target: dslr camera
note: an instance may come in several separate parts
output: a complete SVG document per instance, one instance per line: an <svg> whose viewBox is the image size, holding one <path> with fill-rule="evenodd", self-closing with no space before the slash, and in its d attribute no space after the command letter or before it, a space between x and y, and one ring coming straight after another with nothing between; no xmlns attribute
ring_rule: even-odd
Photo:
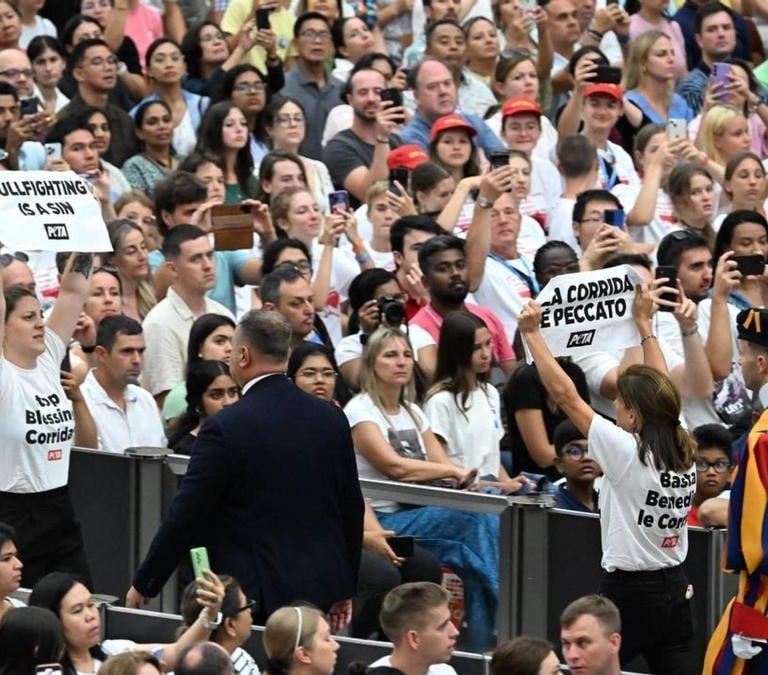
<svg viewBox="0 0 768 675"><path fill-rule="evenodd" d="M378 299L377 303L379 312L380 321L385 324L392 327L401 325L405 320L405 310L404 306L399 298L391 296L385 296Z"/></svg>

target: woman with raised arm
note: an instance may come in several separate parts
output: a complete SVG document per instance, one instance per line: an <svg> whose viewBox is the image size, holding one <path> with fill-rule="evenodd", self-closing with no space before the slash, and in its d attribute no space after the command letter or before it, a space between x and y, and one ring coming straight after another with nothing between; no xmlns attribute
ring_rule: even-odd
<svg viewBox="0 0 768 675"><path fill-rule="evenodd" d="M3 450L0 460L0 520L14 527L17 535L15 540L25 557L22 582L27 588L51 569L66 569L79 574L87 581L90 577L80 527L76 520L67 485L70 455L75 432L72 405L60 383L60 366L89 292L93 255L89 253L73 253L62 275L59 294L47 323L43 321L40 305L34 292L18 285L3 289L0 279L0 417L0 446Z"/></svg>
<svg viewBox="0 0 768 675"><path fill-rule="evenodd" d="M632 365L617 376L616 424L596 413L579 395L574 384L554 358L540 330L542 309L533 301L520 313L518 326L528 346L541 379L555 404L565 413L588 440L590 453L605 473L600 498L603 578L600 593L614 601L622 612L621 662L623 666L640 653L646 658L651 671L674 675L692 674L693 633L691 600L693 590L682 568L688 549L687 518L695 491L696 473L693 461L693 441L680 424L681 397L666 373L666 364L650 322L657 303L649 286L658 287L659 281L638 288L633 308L633 317L639 333L645 365Z"/></svg>

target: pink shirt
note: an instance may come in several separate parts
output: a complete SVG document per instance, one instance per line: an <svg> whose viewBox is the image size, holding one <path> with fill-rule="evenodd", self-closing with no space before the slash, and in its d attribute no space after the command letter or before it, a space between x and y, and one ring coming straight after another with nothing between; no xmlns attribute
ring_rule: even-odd
<svg viewBox="0 0 768 675"><path fill-rule="evenodd" d="M133 40L138 51L142 69L146 68L145 58L147 49L153 41L163 36L164 32L161 14L155 8L140 4L137 8L128 12L125 25L125 34Z"/></svg>
<svg viewBox="0 0 768 675"><path fill-rule="evenodd" d="M491 335L494 359L499 364L515 360L515 356L507 337L503 324L493 311L484 307L469 303L465 303L465 309L475 315L483 319ZM443 319L429 304L417 312L409 322L412 325L417 325L429 333L436 343L439 341L439 334Z"/></svg>
<svg viewBox="0 0 768 675"><path fill-rule="evenodd" d="M633 14L630 18L630 25L629 29L630 39L634 39L641 34L653 30L660 30L668 35L672 41L675 55L675 80L676 84L680 82L686 70L686 55L684 39L679 24L668 20L664 20L664 25L655 25L650 23L644 19L638 14Z"/></svg>

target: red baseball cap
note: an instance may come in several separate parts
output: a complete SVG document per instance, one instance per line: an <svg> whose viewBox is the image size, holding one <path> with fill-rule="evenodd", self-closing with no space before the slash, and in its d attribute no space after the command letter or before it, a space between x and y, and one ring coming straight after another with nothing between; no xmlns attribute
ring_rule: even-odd
<svg viewBox="0 0 768 675"><path fill-rule="evenodd" d="M586 97L598 94L603 94L613 98L618 101L621 101L623 97L623 90L621 86L616 84L602 83L595 83L589 85L585 88L583 96Z"/></svg>
<svg viewBox="0 0 768 675"><path fill-rule="evenodd" d="M430 141L434 141L439 133L449 130L458 129L466 130L470 136L475 136L477 132L475 128L459 115L455 114L450 114L441 117L436 120L431 128Z"/></svg>
<svg viewBox="0 0 768 675"><path fill-rule="evenodd" d="M526 113L530 114L541 115L542 111L540 104L532 98L524 96L516 96L508 99L502 106L502 118Z"/></svg>
<svg viewBox="0 0 768 675"><path fill-rule="evenodd" d="M420 146L413 144L409 144L400 146L390 151L387 158L387 165L390 170L397 168L405 168L409 170L413 170L418 166L429 161L429 157L426 153Z"/></svg>

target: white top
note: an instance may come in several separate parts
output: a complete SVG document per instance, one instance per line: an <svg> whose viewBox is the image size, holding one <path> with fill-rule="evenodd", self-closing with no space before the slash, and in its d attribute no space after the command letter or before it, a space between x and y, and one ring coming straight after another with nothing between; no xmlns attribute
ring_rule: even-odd
<svg viewBox="0 0 768 675"><path fill-rule="evenodd" d="M597 149L598 156L614 166L617 176L617 185L621 183L640 186L640 180L631 157L622 147L610 141L606 141L606 150ZM599 161L599 174L596 187L607 190L609 178L608 174L606 173L605 162Z"/></svg>
<svg viewBox="0 0 768 675"><path fill-rule="evenodd" d="M189 332L196 318L186 303L171 286L165 298L152 308L144 319L143 326L146 348L144 359L143 377L145 387L154 395L167 391L183 380L186 363ZM232 313L222 305L205 296L204 313L220 314L228 317L234 321Z"/></svg>
<svg viewBox="0 0 768 675"><path fill-rule="evenodd" d="M0 492L30 493L47 491L67 485L70 456L74 432L74 420L71 402L66 396L60 382L60 364L65 354L65 345L51 329L45 329L45 351L40 356L34 369L23 369L11 363L3 356L0 360L0 438Z"/></svg>
<svg viewBox="0 0 768 675"><path fill-rule="evenodd" d="M628 231L633 241L637 243L647 243L658 244L668 233L677 228L675 224L674 207L670 198L664 190L659 188L657 194L654 214L650 222L645 225L628 227ZM641 184L633 185L621 183L615 186L611 191L620 201L626 213L630 212L636 204L641 188Z"/></svg>
<svg viewBox="0 0 768 675"><path fill-rule="evenodd" d="M518 252L532 262L538 250L546 243L547 239L545 232L539 221L528 215L521 215L521 223L517 241L517 246ZM523 204L521 204L521 212L523 209Z"/></svg>
<svg viewBox="0 0 768 675"><path fill-rule="evenodd" d="M349 287L352 281L361 271L358 263L349 255L345 255L343 249L336 249L333 254L330 284L325 306L318 314L325 325L334 345L340 342L343 334L341 323L341 305L347 301ZM315 276L318 272L323 246L314 239L311 249L312 264Z"/></svg>
<svg viewBox="0 0 768 675"><path fill-rule="evenodd" d="M577 200L569 197L561 197L550 216L548 240L554 240L563 241L570 245L579 257L581 254L581 248L576 238L573 228L573 208Z"/></svg>
<svg viewBox="0 0 768 675"><path fill-rule="evenodd" d="M485 385L470 393L467 399L466 410L461 410L461 396L455 397L453 393L446 391L437 392L426 401L424 408L433 432L446 441L446 451L453 463L466 469L477 467L479 476L492 475L499 477L500 455L499 443L504 434L500 414L500 397L497 389L490 385Z"/></svg>
<svg viewBox="0 0 768 675"><path fill-rule="evenodd" d="M177 127L173 130L173 148L179 157L185 157L194 151L197 144L197 130L193 123L190 112L187 106L184 116Z"/></svg>
<svg viewBox="0 0 768 675"><path fill-rule="evenodd" d="M95 376L95 372L92 368L88 373L81 388L84 398L96 425L98 437L98 448L103 451L121 454L129 447L166 447L166 441L161 417L155 400L149 392L138 386L129 384L124 391L126 410L124 411L110 398Z"/></svg>
<svg viewBox="0 0 768 675"><path fill-rule="evenodd" d="M340 104L331 109L327 116L321 141L323 147L336 135L342 131L351 128L354 118L354 113L352 107L347 104Z"/></svg>
<svg viewBox="0 0 768 675"><path fill-rule="evenodd" d="M21 29L21 34L19 40L19 46L22 50L26 50L33 38L39 36L46 36L57 37L57 30L55 25L48 19L40 16L35 16L35 26L26 26L22 24Z"/></svg>
<svg viewBox="0 0 768 675"><path fill-rule="evenodd" d="M345 336L338 344L335 349L335 356L337 364L340 366L353 360L361 358L363 350L363 346L360 341L361 331L354 334ZM414 360L418 362L420 350L428 346L435 345L436 343L430 334L417 326L411 326L408 331L408 335L414 354ZM401 330L405 333L405 326L400 326Z"/></svg>
<svg viewBox="0 0 768 675"><path fill-rule="evenodd" d="M605 477L600 495L601 518L602 566L605 570L648 571L676 566L685 562L688 546L687 518L696 489L696 472L694 464L684 473L657 470L649 453L644 465L639 459L637 437L595 414L589 430L588 437L590 453L603 470Z"/></svg>
<svg viewBox="0 0 768 675"><path fill-rule="evenodd" d="M508 341L512 343L517 326L517 318L521 310L531 299L531 293L527 284L515 273L511 271L502 263L488 256L486 261L483 279L478 289L473 292L476 304L492 308L504 326ZM532 262L523 258L518 258L506 263L530 276L533 272Z"/></svg>
<svg viewBox="0 0 768 675"><path fill-rule="evenodd" d="M541 133L538 140L531 153L531 157L544 160L555 161L556 157L556 148L558 140L558 133L556 129L545 115L540 116L541 126ZM485 120L490 129L498 136L500 140L504 141L501 128L502 120L502 112L499 110L489 118Z"/></svg>
<svg viewBox="0 0 768 675"><path fill-rule="evenodd" d="M454 668L447 664L442 663L440 664L432 664L428 669L424 675L458 675ZM372 668L381 666L392 667L391 662L391 655L389 655L379 659L372 663L369 667Z"/></svg>
<svg viewBox="0 0 768 675"><path fill-rule="evenodd" d="M415 404L409 407L419 423L418 428L409 413L401 406L397 416L386 416L373 402L368 394L362 393L352 398L344 409L351 429L363 422L372 422L377 425L384 437L394 449L400 447L413 459L426 459L426 449L421 435L429 429L429 423L423 412ZM380 472L364 458L356 447L356 455L359 477L384 481L392 479ZM393 500L370 500L372 509L387 512L399 511L399 505Z"/></svg>
<svg viewBox="0 0 768 675"><path fill-rule="evenodd" d="M260 670L253 657L240 647L238 647L231 653L230 657L233 664L235 675L259 675Z"/></svg>
<svg viewBox="0 0 768 675"><path fill-rule="evenodd" d="M548 222L549 213L556 207L563 190L563 178L553 162L543 158L531 157L531 184L529 193L521 206L521 212L534 217L541 222ZM530 210L526 207L527 203L538 206L538 210ZM540 215L538 211L545 211Z"/></svg>

